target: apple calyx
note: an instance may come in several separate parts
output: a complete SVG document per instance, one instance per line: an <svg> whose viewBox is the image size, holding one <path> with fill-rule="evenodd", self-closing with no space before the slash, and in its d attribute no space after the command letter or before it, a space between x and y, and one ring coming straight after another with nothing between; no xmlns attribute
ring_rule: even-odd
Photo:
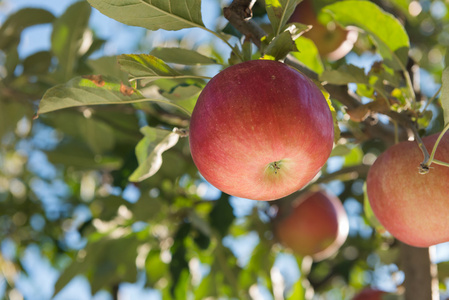
<svg viewBox="0 0 449 300"><path fill-rule="evenodd" d="M269 169L274 171L274 174L277 174L278 170L282 169L280 167L282 163L282 161L280 160L278 161L273 162L268 165Z"/></svg>

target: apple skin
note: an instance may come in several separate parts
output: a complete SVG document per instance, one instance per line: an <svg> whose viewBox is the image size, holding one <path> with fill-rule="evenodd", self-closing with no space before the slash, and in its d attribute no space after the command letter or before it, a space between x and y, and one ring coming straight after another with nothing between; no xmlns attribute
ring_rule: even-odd
<svg viewBox="0 0 449 300"><path fill-rule="evenodd" d="M391 147L379 156L371 167L367 177L367 194L374 213L380 222L394 237L407 244L417 247L425 247L449 241L449 168L441 165L432 164L428 174L419 174L418 168L423 159L423 155L416 142L402 142ZM435 156L437 160L449 162L449 134L446 133L439 144ZM423 142L430 154L439 134L423 137Z"/></svg>
<svg viewBox="0 0 449 300"><path fill-rule="evenodd" d="M209 183L224 192L237 197L259 200L272 200L281 198L298 190L312 180L327 160L333 147L334 130L332 117L328 104L319 88L303 74L280 62L264 60L254 60L245 62L226 68L211 79L201 93L192 114L189 133L190 146L192 157L199 171Z"/></svg>
<svg viewBox="0 0 449 300"><path fill-rule="evenodd" d="M275 224L275 233L281 244L289 248L296 254L303 256L311 256L316 261L323 260L333 255L342 245L345 241L348 235L349 227L348 217L340 200L336 197L323 191L317 191L313 192L307 192L296 199L293 203L292 210L290 214Z"/></svg>
<svg viewBox="0 0 449 300"><path fill-rule="evenodd" d="M334 22L330 22L329 24L322 24L319 20L313 5L312 0L305 0L298 4L288 22L296 22L314 26L310 30L304 33L303 36L312 40L316 45L320 55L330 60L337 60L343 57L351 51L355 42L357 41L358 34L355 30L346 30Z"/></svg>
<svg viewBox="0 0 449 300"><path fill-rule="evenodd" d="M354 297L353 300L383 300L384 298L383 296L387 294L385 291L378 290L369 288L367 288L363 290Z"/></svg>

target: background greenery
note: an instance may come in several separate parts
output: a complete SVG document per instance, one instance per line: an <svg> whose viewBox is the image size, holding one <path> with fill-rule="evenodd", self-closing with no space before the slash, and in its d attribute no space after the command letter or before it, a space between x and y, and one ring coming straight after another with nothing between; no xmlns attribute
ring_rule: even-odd
<svg viewBox="0 0 449 300"><path fill-rule="evenodd" d="M307 288L313 287L316 299L348 299L365 286L382 288L391 292L400 292L404 277L401 268L398 242L379 228L372 215L364 213L364 182L369 164L396 139L403 138L405 130L399 115L411 111L418 130L423 135L441 131L444 125L443 108L439 99L429 102L440 86L449 39L447 5L444 1L346 1L333 4L327 8L340 24L357 26L360 31L357 45L346 58L333 62L319 58L314 45L303 52L294 31L282 31L286 21L278 19L262 1L256 1L253 20L270 34L258 48L231 27L223 16L212 20L202 14L200 0L184 1L172 0L173 12L164 12L162 19L153 17L161 10L138 1L134 6L107 6L103 0L74 2L58 16L44 9L30 7L11 12L0 26L0 237L1 241L0 274L6 299L19 299L26 289L19 282L34 275L26 259L30 251L36 252L59 273L51 278L55 288L48 294L28 299L48 299L60 292L79 274L88 279L92 295L105 290L115 299L126 282L141 282L144 287L157 290L155 298L178 299L232 298L237 299L305 299ZM172 130L186 128L197 97L209 78L227 65L264 55L282 60L289 52L291 61L300 62L322 82L343 87L349 86L362 102L352 108L343 98L331 97L341 132L331 157L316 183L338 195L348 212L351 227L349 237L339 252L329 259L313 264L310 272L300 271L303 258L295 256L278 244L273 234L271 219L285 199L270 203L233 198L216 190L201 178L190 157L188 139ZM112 50L90 21L93 10L90 5L100 8L100 12L124 24L145 27L133 37L124 37L124 41L136 40L127 54ZM50 48L24 55L20 50L24 30L44 24L51 25ZM446 245L436 248L441 295L445 295L448 270ZM387 113L365 105L375 102L380 94L392 101ZM230 1L209 0L206 5L220 12ZM363 121L354 119L354 110L370 113ZM181 4L185 1L192 10L190 15Z"/></svg>

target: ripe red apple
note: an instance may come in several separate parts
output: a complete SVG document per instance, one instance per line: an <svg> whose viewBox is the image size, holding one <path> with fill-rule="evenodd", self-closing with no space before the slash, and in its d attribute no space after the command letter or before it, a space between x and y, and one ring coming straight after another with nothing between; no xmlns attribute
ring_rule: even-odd
<svg viewBox="0 0 449 300"><path fill-rule="evenodd" d="M383 296L387 294L385 291L378 290L369 288L367 288L363 290L354 297L353 300L383 300L384 298Z"/></svg>
<svg viewBox="0 0 449 300"><path fill-rule="evenodd" d="M290 18L289 22L297 22L308 25L313 25L312 29L302 35L312 40L317 47L320 55L329 59L330 60L337 60L343 57L350 52L357 39L358 35L357 31L344 29L335 22L331 21L323 24L316 11L312 0L305 0L298 4L294 12Z"/></svg>
<svg viewBox="0 0 449 300"><path fill-rule="evenodd" d="M423 155L416 142L402 142L391 147L378 157L370 169L367 179L367 194L373 211L380 222L394 237L409 245L419 247L426 247L440 243L449 241L449 167L432 164L428 174L419 174L418 168L423 159ZM449 162L449 134L446 133L439 144L435 157L439 161ZM438 134L423 138L424 144L430 153L437 138Z"/></svg>
<svg viewBox="0 0 449 300"><path fill-rule="evenodd" d="M312 256L314 260L322 260L331 256L340 248L347 238L349 227L347 215L342 204L338 198L323 191L317 191L313 192L307 192L294 201L292 208L291 213L275 224L275 234L283 245L289 248L295 253L302 256Z"/></svg>
<svg viewBox="0 0 449 300"><path fill-rule="evenodd" d="M256 60L238 64L225 69L212 78L200 94L192 115L190 125L190 147L193 159L199 171L207 181L224 192L234 196L257 200L275 200L290 194L305 186L317 174L328 158L333 146L333 121L328 104L319 88L303 74L280 62L263 60Z"/></svg>

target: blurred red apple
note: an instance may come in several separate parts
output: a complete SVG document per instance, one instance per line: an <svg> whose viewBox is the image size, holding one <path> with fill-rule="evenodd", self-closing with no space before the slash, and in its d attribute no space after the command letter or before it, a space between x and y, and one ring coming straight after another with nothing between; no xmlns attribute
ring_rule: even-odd
<svg viewBox="0 0 449 300"><path fill-rule="evenodd" d="M207 181L224 192L234 196L257 200L269 200L278 199L294 192L306 185L317 174L328 158L332 149L334 132L332 116L327 102L319 88L303 74L280 62L263 60L256 60L238 64L227 68L212 78L200 94L192 115L190 125L190 146L193 159L199 171Z"/></svg>
<svg viewBox="0 0 449 300"><path fill-rule="evenodd" d="M387 294L386 292L379 290L368 288L367 288L363 290L354 297L353 300L383 300L384 298L383 296Z"/></svg>
<svg viewBox="0 0 449 300"><path fill-rule="evenodd" d="M295 253L302 256L311 256L315 260L322 260L331 256L340 248L347 238L349 227L347 215L342 204L338 198L323 191L318 191L314 192L307 192L299 197L293 204L291 213L275 224L275 234L283 245L289 248Z"/></svg>
<svg viewBox="0 0 449 300"><path fill-rule="evenodd" d="M370 169L367 179L367 193L372 210L382 225L395 237L405 243L417 247L425 247L449 241L449 167L432 164L428 174L419 174L418 168L423 159L423 155L416 142L402 142L391 147L378 157ZM449 162L449 134L446 133L438 146L435 158L441 161ZM439 134L423 138L424 144L430 153Z"/></svg>
<svg viewBox="0 0 449 300"><path fill-rule="evenodd" d="M304 24L313 26L314 27L302 35L312 40L316 45L320 55L329 59L330 60L337 60L343 57L350 52L357 39L358 34L357 31L351 30L346 30L333 21L330 20L325 23L321 23L327 18L320 18L315 8L312 0L304 0L298 5L290 18L289 22L298 22Z"/></svg>

